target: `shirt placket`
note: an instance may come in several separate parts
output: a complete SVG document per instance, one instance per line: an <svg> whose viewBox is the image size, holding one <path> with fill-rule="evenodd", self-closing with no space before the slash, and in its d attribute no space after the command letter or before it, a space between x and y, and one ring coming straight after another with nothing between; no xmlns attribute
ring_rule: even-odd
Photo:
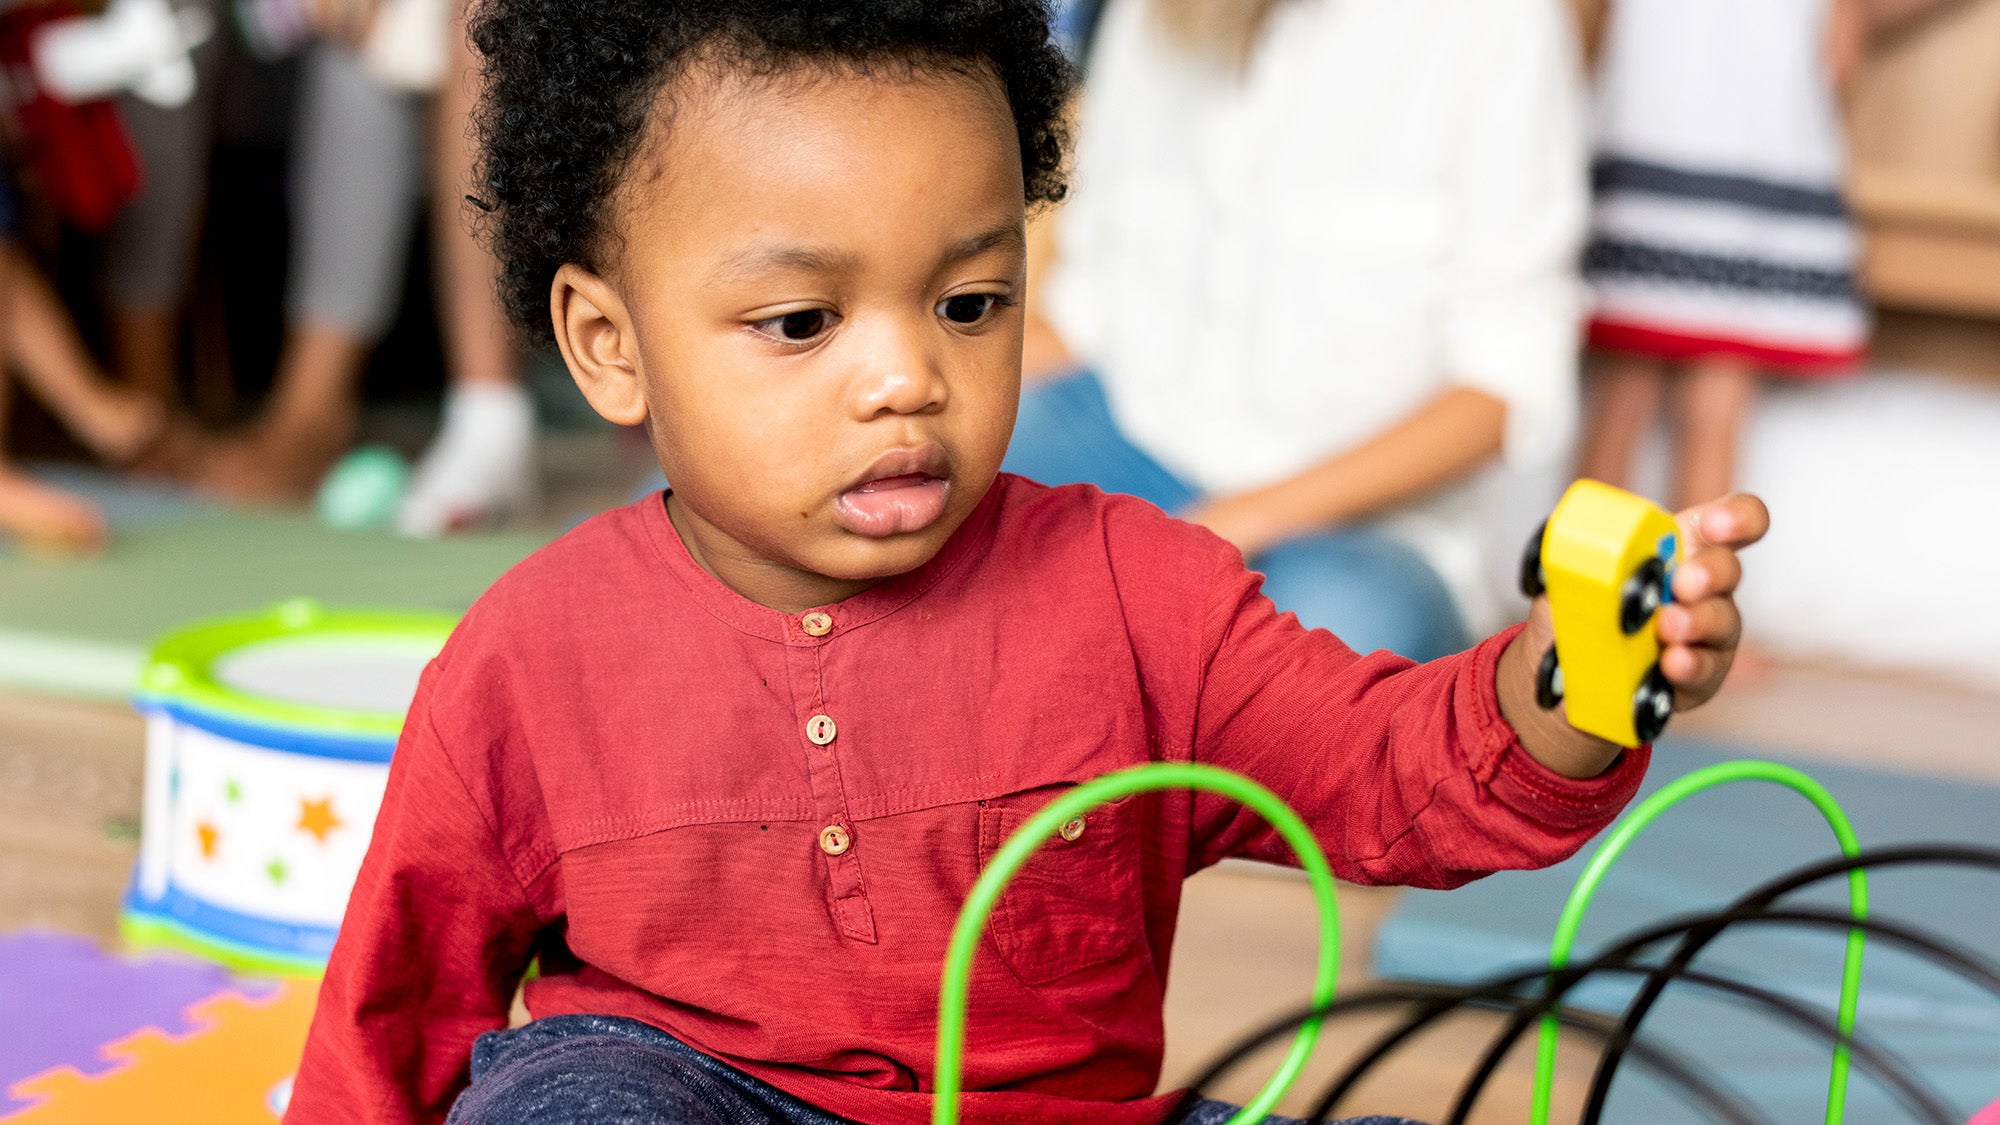
<svg viewBox="0 0 2000 1125"><path fill-rule="evenodd" d="M797 736L805 756L815 817L818 825L816 844L826 870L825 893L830 916L844 936L871 944L877 941L876 927L864 887L861 853L865 846L850 815L841 769L844 742L852 733L841 728L855 717L837 715L827 701L823 654L835 640L833 617L825 611L815 611L793 619L788 629L792 641L787 650L788 673L795 710Z"/></svg>

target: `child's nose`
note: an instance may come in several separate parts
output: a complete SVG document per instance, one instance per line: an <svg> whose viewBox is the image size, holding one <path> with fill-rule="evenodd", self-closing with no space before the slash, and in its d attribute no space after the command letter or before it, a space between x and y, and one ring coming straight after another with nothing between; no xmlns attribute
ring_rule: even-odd
<svg viewBox="0 0 2000 1125"><path fill-rule="evenodd" d="M855 382L857 414L863 421L885 414L912 414L932 411L943 406L947 397L947 388L940 365L919 332L898 327L885 329L864 351L863 368Z"/></svg>

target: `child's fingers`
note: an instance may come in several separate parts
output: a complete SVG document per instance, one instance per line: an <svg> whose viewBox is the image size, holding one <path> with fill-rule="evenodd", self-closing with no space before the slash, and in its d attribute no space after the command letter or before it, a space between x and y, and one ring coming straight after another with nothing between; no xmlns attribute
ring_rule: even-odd
<svg viewBox="0 0 2000 1125"><path fill-rule="evenodd" d="M1695 549L1710 544L1738 548L1750 545L1760 539L1768 531L1770 522L1768 509L1758 497L1745 493L1735 493L1712 502L1689 509L1681 513L1678 519L1690 547Z"/></svg>
<svg viewBox="0 0 2000 1125"><path fill-rule="evenodd" d="M1676 710L1682 710L1698 706L1713 696L1718 689L1731 657L1730 653L1711 648L1674 645L1663 650L1660 662L1660 671L1674 687Z"/></svg>
<svg viewBox="0 0 2000 1125"><path fill-rule="evenodd" d="M1671 604L1661 610L1657 625L1658 638L1666 645L1705 646L1732 650L1740 639L1741 616L1732 599L1724 598L1711 598L1696 602Z"/></svg>
<svg viewBox="0 0 2000 1125"><path fill-rule="evenodd" d="M1742 576L1742 564L1734 549L1720 546L1709 546L1698 549L1692 556L1676 567L1672 584L1673 597L1680 602L1691 603L1735 592Z"/></svg>

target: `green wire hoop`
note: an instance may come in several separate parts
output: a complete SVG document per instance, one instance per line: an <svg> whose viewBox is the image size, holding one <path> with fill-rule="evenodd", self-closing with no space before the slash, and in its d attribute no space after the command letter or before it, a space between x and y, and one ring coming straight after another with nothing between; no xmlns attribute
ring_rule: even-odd
<svg viewBox="0 0 2000 1125"><path fill-rule="evenodd" d="M1605 840L1594 855L1566 902L1552 945L1549 964L1554 971L1567 965L1583 916L1608 869L1632 841L1662 813L1696 793L1722 784L1740 781L1768 781L1791 788L1811 801L1830 825L1845 856L1855 857L1861 848L1846 814L1823 786L1799 770L1772 762L1741 760L1712 765L1674 781L1636 806ZM1548 1125L1560 1024L1553 1012L1541 1018L1531 1120L1534 1125ZM1863 931L1849 930L1836 1024L1844 1037L1852 1035L1862 970ZM1836 1046L1829 1079L1826 1119L1829 1125L1842 1122L1851 1052L1847 1041ZM1867 917L1866 875L1858 868L1849 874L1851 916L1859 921Z"/></svg>
<svg viewBox="0 0 2000 1125"><path fill-rule="evenodd" d="M1324 854L1299 816L1270 790L1243 776L1215 767L1189 763L1153 763L1120 770L1071 789L1030 818L1001 848L973 888L954 926L942 979L939 1012L933 1125L953 1125L958 1118L971 964L987 922L1000 894L1029 856L1071 818L1108 801L1139 793L1170 789L1204 790L1227 796L1262 816L1292 847L1310 880L1322 928L1312 996L1316 1009L1332 1002L1337 979L1340 948L1339 918L1334 880ZM1303 1023L1284 1062L1260 1093L1229 1121L1228 1125L1249 1125L1264 1118L1296 1080L1317 1042L1321 1020L1315 1017Z"/></svg>

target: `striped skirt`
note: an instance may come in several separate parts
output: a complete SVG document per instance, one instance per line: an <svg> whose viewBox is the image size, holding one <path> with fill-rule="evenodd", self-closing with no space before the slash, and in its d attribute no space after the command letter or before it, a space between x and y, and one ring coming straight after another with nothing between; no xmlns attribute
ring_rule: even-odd
<svg viewBox="0 0 2000 1125"><path fill-rule="evenodd" d="M1637 160L1600 159L1594 170L1597 206L1584 268L1595 298L1588 339L1595 348L1676 360L1723 355L1746 358L1779 373L1806 377L1839 374L1853 369L1865 351L1870 317L1854 280L1859 238L1837 191L1801 187L1741 176L1683 170Z"/></svg>
<svg viewBox="0 0 2000 1125"><path fill-rule="evenodd" d="M1595 208L1585 271L1595 293L1591 339L1600 348L1678 359L1723 355L1746 358L1776 371L1802 376L1849 370L1860 359L1869 333L1869 314L1855 283L1859 238L1839 192L1846 161L1842 123L1822 55L1831 0L1619 0L1612 7L1594 98Z"/></svg>

